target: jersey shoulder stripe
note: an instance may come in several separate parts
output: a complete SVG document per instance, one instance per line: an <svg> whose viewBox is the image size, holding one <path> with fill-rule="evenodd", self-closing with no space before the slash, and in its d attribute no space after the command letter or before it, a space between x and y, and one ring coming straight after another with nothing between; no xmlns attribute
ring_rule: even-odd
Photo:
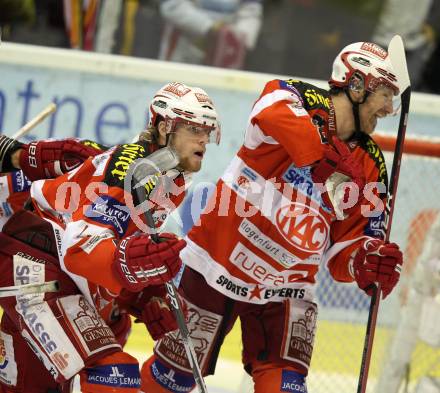
<svg viewBox="0 0 440 393"><path fill-rule="evenodd" d="M381 182L386 185L387 190L388 188L388 177L386 165L384 156L382 151L379 146L372 137L366 134L362 133L360 137L360 141L359 145L368 155L374 163L378 171L378 182Z"/></svg>
<svg viewBox="0 0 440 393"><path fill-rule="evenodd" d="M280 81L280 87L286 90L293 91L296 95L300 97L304 108L308 111L316 109L323 109L327 111L330 109L330 95L328 91L320 88L316 86L309 83L303 82L299 80L290 79Z"/></svg>
<svg viewBox="0 0 440 393"><path fill-rule="evenodd" d="M137 159L146 157L151 153L147 142L138 142L136 143L129 143L118 146L112 153L105 172L103 181L110 186L118 187L124 189L124 180L131 164Z"/></svg>

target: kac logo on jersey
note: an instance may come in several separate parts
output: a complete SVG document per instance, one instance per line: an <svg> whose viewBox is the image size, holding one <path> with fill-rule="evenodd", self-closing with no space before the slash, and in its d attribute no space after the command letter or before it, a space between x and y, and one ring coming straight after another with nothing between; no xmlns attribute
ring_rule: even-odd
<svg viewBox="0 0 440 393"><path fill-rule="evenodd" d="M128 227L130 216L129 209L124 205L123 205L117 200L107 195L99 197L88 209L85 215L89 218L102 224L111 225L120 236L124 235Z"/></svg>
<svg viewBox="0 0 440 393"><path fill-rule="evenodd" d="M316 253L322 250L327 245L329 234L329 225L322 215L315 209L300 203L291 203L280 208L276 214L276 226L278 230L288 242L305 252Z"/></svg>
<svg viewBox="0 0 440 393"><path fill-rule="evenodd" d="M246 167L242 169L240 174L232 185L232 187L239 195L244 196L245 196L248 191L252 191L252 184L257 181L257 176L252 170L247 167Z"/></svg>
<svg viewBox="0 0 440 393"><path fill-rule="evenodd" d="M237 183L238 187L244 188L245 189L249 188L250 184L249 179L242 175L237 178Z"/></svg>

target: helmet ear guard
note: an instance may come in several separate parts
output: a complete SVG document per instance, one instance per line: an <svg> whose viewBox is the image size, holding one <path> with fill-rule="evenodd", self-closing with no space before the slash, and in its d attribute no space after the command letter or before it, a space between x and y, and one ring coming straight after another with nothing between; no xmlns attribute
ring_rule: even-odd
<svg viewBox="0 0 440 393"><path fill-rule="evenodd" d="M165 122L166 132L167 134L171 134L174 130L175 126L175 124L172 119L167 118L166 120L165 118Z"/></svg>
<svg viewBox="0 0 440 393"><path fill-rule="evenodd" d="M353 91L356 92L361 92L365 90L365 86L364 79L361 75L355 72L350 78L348 84L348 89Z"/></svg>

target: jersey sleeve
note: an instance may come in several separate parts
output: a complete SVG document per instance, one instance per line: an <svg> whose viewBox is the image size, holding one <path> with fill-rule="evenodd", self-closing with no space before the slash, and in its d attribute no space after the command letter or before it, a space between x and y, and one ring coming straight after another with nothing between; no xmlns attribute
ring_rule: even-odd
<svg viewBox="0 0 440 393"><path fill-rule="evenodd" d="M144 146L133 144L128 144L87 160L77 169L55 179L35 181L32 185L32 197L37 211L44 217L61 224L63 230L62 247L62 254L64 265L67 271L80 276L95 284L105 287L114 293L118 293L120 288L112 269L112 265L117 244L121 238L131 235L138 230L134 220L134 208L130 193L124 191L124 176L131 162L143 156L146 152Z"/></svg>
<svg viewBox="0 0 440 393"><path fill-rule="evenodd" d="M86 139L77 139L78 141L84 145L95 149L98 151L103 152L109 150L109 147L92 140Z"/></svg>
<svg viewBox="0 0 440 393"><path fill-rule="evenodd" d="M350 282L354 281L354 277L353 273L350 269L352 260L355 253L363 241L369 238L378 238L383 239L385 234L384 230L385 226L385 208L387 200L387 174L383 156L377 145L373 145L376 150L375 160L366 153L364 155L364 166L367 180L366 187L359 205L353 213L347 218L343 220L338 220L333 223L331 229L331 246L326 253L327 266L332 276L336 281L345 282Z"/></svg>
<svg viewBox="0 0 440 393"><path fill-rule="evenodd" d="M117 245L121 238L131 235L139 229L134 220L135 215L132 196L124 190L124 172L128 169L129 163L127 158L134 160L141 157L141 150L136 150L138 145L124 145L110 154L107 165L95 187L88 183L88 190L80 200L78 208L72 215L72 221L66 225L65 232L64 260L66 268L71 272L79 275L96 284L104 287L115 293L119 293L121 287L113 273L112 266ZM77 178L78 183L83 185L87 178L80 175ZM139 220L142 216L136 216ZM99 158L94 161L99 162Z"/></svg>
<svg viewBox="0 0 440 393"><path fill-rule="evenodd" d="M119 282L113 274L112 267L118 239L115 233L98 225L89 224L82 220L67 224L64 234L63 248L64 264L66 269L70 272L85 278L89 281L95 284L106 288L114 294L118 294L122 288Z"/></svg>
<svg viewBox="0 0 440 393"><path fill-rule="evenodd" d="M260 143L279 144L283 146L296 166L300 167L312 164L323 157L323 145L319 133L303 104L301 96L295 88L284 81L278 80L273 80L266 85L261 95L254 105L245 139L245 146L254 150Z"/></svg>
<svg viewBox="0 0 440 393"><path fill-rule="evenodd" d="M15 212L23 208L24 204L29 198L29 190L32 182L24 175L23 171L19 170L10 173L0 174L0 231L6 223Z"/></svg>
<svg viewBox="0 0 440 393"><path fill-rule="evenodd" d="M59 224L63 231L61 252L65 268L69 272L80 276L95 284L106 288L113 293L119 293L121 287L114 274L112 266L117 245L121 239L146 228L142 212L136 210L137 201L131 195L131 187L126 176L132 162L147 156L150 152L148 142L139 142L122 145L89 159L76 169L55 179L35 181L32 185L31 192L35 208L42 216ZM168 182L161 183L164 188L150 180L145 186L147 192L157 188L158 194L176 193L181 192L183 198L185 183L183 176L177 174L175 179L168 188ZM156 225L166 218L167 208L164 201L158 199L163 210L156 211L153 202L149 207L152 212ZM170 203L170 209L175 208L176 204L181 203L179 199Z"/></svg>
<svg viewBox="0 0 440 393"><path fill-rule="evenodd" d="M74 198L79 196L79 192L70 190L66 192L66 199L63 201L65 212L59 201L52 205L53 200L44 200L48 205L42 205L40 200L39 208L44 210L44 217L50 217L56 221L56 214L67 216L63 230L61 254L65 269L69 272L80 276L97 285L107 288L113 293L118 294L121 288L113 272L112 267L116 248L120 239L134 232L136 228L131 219L130 209L124 204L123 192L115 187L109 187L104 183L91 181L88 188L76 202ZM52 184L45 184L42 191L46 194L57 187ZM63 182L63 179L58 178L53 180L47 180L43 183ZM75 209L71 214L67 210L74 205ZM79 185L78 178L72 184ZM37 188L39 182L35 182L33 188ZM97 189L93 188L95 182Z"/></svg>

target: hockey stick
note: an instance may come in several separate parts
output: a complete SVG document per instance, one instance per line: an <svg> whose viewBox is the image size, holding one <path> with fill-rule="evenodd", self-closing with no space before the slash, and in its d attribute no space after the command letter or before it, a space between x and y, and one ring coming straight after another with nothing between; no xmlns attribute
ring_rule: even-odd
<svg viewBox="0 0 440 393"><path fill-rule="evenodd" d="M405 379L404 392L402 393L409 393L409 386L410 380L411 368L410 363L407 363L405 370Z"/></svg>
<svg viewBox="0 0 440 393"><path fill-rule="evenodd" d="M161 148L144 159L139 159L134 162L129 170L127 178L132 178L135 182L135 189L140 205L147 201L148 197L146 193L145 185L149 177L155 176L156 174L165 172L176 167L179 161L177 156L174 151L168 148ZM192 370L194 379L200 393L207 393L208 391L201 372L185 319L174 282L171 280L165 284L170 301L173 310L186 352L188 361ZM145 209L143 213L151 234L151 237L154 242L159 243L160 239L157 233L153 217L150 209Z"/></svg>
<svg viewBox="0 0 440 393"><path fill-rule="evenodd" d="M411 91L410 81L407 68L404 46L403 42L400 36L396 35L391 40L388 48L388 52L400 86L401 96L401 111L394 154L386 209L385 234L385 241L389 241L396 196L406 130L409 111ZM366 392L368 374L376 325L381 293L381 287L378 282L375 288L373 288L364 343L362 359L357 392L362 393Z"/></svg>
<svg viewBox="0 0 440 393"><path fill-rule="evenodd" d="M16 296L22 295L35 294L50 292L57 292L59 289L59 285L58 281L54 280L55 281L50 281L45 283L39 284L32 284L20 285L14 286L0 287L0 298Z"/></svg>
<svg viewBox="0 0 440 393"><path fill-rule="evenodd" d="M46 117L53 113L56 109L56 105L55 103L51 103L36 116L27 123L22 127L10 138L14 139L18 139L26 134L37 125L43 121Z"/></svg>

